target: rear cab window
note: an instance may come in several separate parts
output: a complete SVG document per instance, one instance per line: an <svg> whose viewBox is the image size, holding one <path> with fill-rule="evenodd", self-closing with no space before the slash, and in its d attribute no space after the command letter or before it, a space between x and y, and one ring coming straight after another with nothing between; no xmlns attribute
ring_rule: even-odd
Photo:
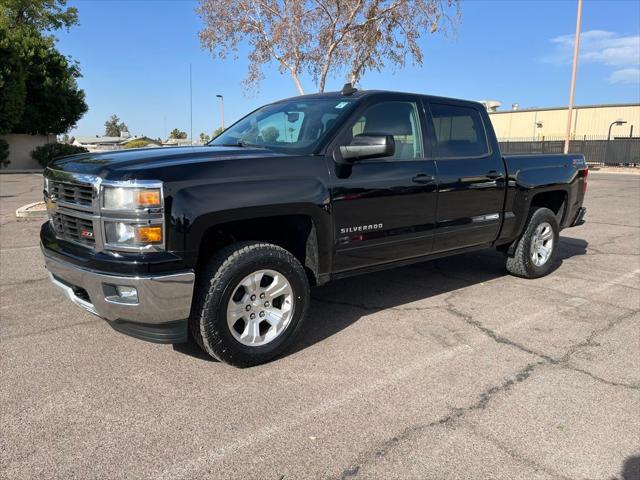
<svg viewBox="0 0 640 480"><path fill-rule="evenodd" d="M484 157L490 152L485 129L480 113L475 108L455 105L429 103L434 127L434 132L436 143L436 154L438 158Z"/></svg>

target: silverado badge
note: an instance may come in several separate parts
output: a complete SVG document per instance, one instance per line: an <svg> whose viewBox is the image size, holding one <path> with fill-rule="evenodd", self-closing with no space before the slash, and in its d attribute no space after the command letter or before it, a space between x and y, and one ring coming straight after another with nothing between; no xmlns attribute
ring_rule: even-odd
<svg viewBox="0 0 640 480"><path fill-rule="evenodd" d="M365 225L359 225L347 227L340 228L340 234L357 233L361 232L365 232L375 230L379 230L383 228L383 223L375 223L377 224Z"/></svg>

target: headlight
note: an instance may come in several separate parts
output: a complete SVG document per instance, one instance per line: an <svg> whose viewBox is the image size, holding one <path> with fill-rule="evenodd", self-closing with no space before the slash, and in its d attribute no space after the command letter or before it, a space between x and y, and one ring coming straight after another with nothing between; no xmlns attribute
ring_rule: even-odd
<svg viewBox="0 0 640 480"><path fill-rule="evenodd" d="M111 246L137 247L156 246L163 244L163 229L161 225L140 224L124 222L116 222L104 221L106 242Z"/></svg>
<svg viewBox="0 0 640 480"><path fill-rule="evenodd" d="M124 251L163 251L166 243L164 224L164 210L163 187L162 182L154 180L133 180L120 182L103 181L100 188L100 210L103 246L105 250Z"/></svg>
<svg viewBox="0 0 640 480"><path fill-rule="evenodd" d="M147 208L160 208L162 205L162 194L160 188L119 187L105 186L103 192L103 208L109 210L135 210Z"/></svg>

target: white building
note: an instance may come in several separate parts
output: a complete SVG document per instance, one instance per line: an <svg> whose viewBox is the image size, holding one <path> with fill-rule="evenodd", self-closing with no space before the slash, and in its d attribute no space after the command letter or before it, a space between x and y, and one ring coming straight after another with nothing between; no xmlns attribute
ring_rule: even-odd
<svg viewBox="0 0 640 480"><path fill-rule="evenodd" d="M145 136L130 136L127 132L123 132L124 135L118 137L102 136L78 136L74 138L72 144L86 148L91 152L97 152L115 150L126 148L129 143L136 141L146 141L146 147L160 147L160 142Z"/></svg>

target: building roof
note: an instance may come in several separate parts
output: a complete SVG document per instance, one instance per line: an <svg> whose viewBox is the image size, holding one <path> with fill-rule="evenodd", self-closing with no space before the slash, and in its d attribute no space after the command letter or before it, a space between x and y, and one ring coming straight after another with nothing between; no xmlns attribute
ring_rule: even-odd
<svg viewBox="0 0 640 480"><path fill-rule="evenodd" d="M131 138L116 137L104 136L77 136L73 138L79 143L84 144L116 144L121 142L124 140L130 140Z"/></svg>
<svg viewBox="0 0 640 480"><path fill-rule="evenodd" d="M549 111L554 110L564 110L568 109L568 106L561 106L559 107L543 107L519 108L515 110L508 110L489 112L490 115L523 112ZM640 107L640 103L621 103L619 104L600 104L586 105L574 106L573 109L585 109L619 107Z"/></svg>
<svg viewBox="0 0 640 480"><path fill-rule="evenodd" d="M162 142L162 145L191 145L192 143L191 139L185 138L187 139L181 139L169 138ZM194 141L193 144L195 145L199 143Z"/></svg>
<svg viewBox="0 0 640 480"><path fill-rule="evenodd" d="M115 145L122 144L122 145L138 140L145 140L151 143L159 144L158 141L145 136L111 137L113 136L77 136L73 138L75 142L85 145Z"/></svg>

